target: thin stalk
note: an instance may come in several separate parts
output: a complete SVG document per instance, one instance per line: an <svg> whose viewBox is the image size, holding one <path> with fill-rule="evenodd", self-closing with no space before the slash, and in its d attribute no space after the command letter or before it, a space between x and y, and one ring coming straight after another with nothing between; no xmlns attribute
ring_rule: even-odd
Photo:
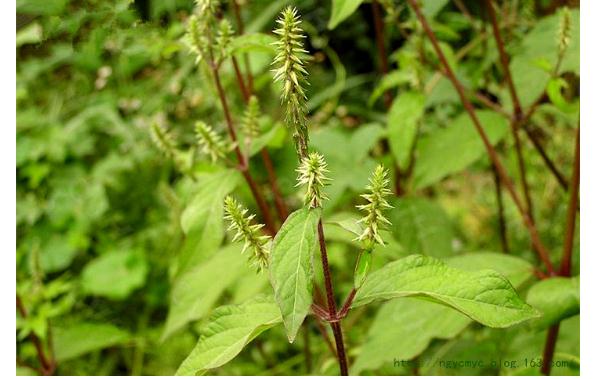
<svg viewBox="0 0 609 379"><path fill-rule="evenodd" d="M239 4L237 0L232 0L233 8L234 8L235 16L237 24L237 30L240 36L244 34L244 25L241 13L241 9ZM244 58L246 75L248 83L248 89L250 93L253 92L253 78L251 70L250 62L248 53L244 53L243 56Z"/></svg>
<svg viewBox="0 0 609 379"><path fill-rule="evenodd" d="M348 374L348 364L345 351L340 321L337 317L336 304L328 260L322 220L320 219L318 223L318 235L324 278L329 314L332 320L330 324L333 332L340 369L341 375L346 377Z"/></svg>
<svg viewBox="0 0 609 379"><path fill-rule="evenodd" d="M530 127L526 126L522 129L524 129L527 135L544 162L547 167L553 175L563 190L568 191L569 185L567 180L565 177L556 166L549 156L545 150L543 146L537 137L533 132Z"/></svg>
<svg viewBox="0 0 609 379"><path fill-rule="evenodd" d="M560 323L559 323L549 327L544 348L541 371L542 374L547 376L550 375L551 369L551 361L553 357L555 349L559 331Z"/></svg>
<svg viewBox="0 0 609 379"><path fill-rule="evenodd" d="M491 166L495 187L497 204L498 210L499 226L499 230L501 239L502 251L505 253L509 253L509 247L507 235L507 224L506 224L504 208L502 191L501 190L501 182L497 171L494 166Z"/></svg>
<svg viewBox="0 0 609 379"><path fill-rule="evenodd" d="M494 36L499 53L502 66L507 83L514 110L514 114L510 124L511 130L515 145L517 156L519 172L521 181L522 191L526 202L528 215L532 222L534 222L533 211L533 205L529 187L526 177L526 173L525 164L522 151L522 147L519 134L518 133L519 121L522 117L522 109L519 98L516 91L509 66L509 59L506 53L503 41L501 36L497 19L493 5L491 0L486 0L486 5L490 18Z"/></svg>
<svg viewBox="0 0 609 379"><path fill-rule="evenodd" d="M513 184L500 160L496 151L491 143L478 118L471 103L466 96L464 87L457 79L440 47L437 39L430 26L415 0L407 0L414 11L431 41L434 48L448 76L456 90L478 133L482 139L488 154L493 164L496 168L502 182L507 189L518 210L529 233L534 247L549 273L554 273L554 269L551 262L549 252L542 242L535 225L529 216L523 204L515 190Z"/></svg>
<svg viewBox="0 0 609 379"><path fill-rule="evenodd" d="M33 344L35 348L37 353L37 357L41 366L40 371L44 376L51 375L54 373L56 366L53 359L47 359L42 342L37 335L32 332L28 335ZM17 294L16 299L16 306L18 311L23 318L27 318L28 314L19 296Z"/></svg>
<svg viewBox="0 0 609 379"><path fill-rule="evenodd" d="M334 356L338 359L338 356L335 348L330 339L326 329L319 319L316 317L314 317L315 322L325 342Z"/></svg>
<svg viewBox="0 0 609 379"><path fill-rule="evenodd" d="M216 88L219 95L223 110L224 115L231 140L235 143L235 151L239 164L239 168L249 187L262 214L265 223L272 235L276 235L276 229L268 206L262 197L256 183L253 179L249 170L248 163L240 149L235 129L230 112L223 87L219 78L218 67L214 61L213 53L210 53L211 59L211 67Z"/></svg>
<svg viewBox="0 0 609 379"><path fill-rule="evenodd" d="M267 172L273 195L274 203L280 218L282 222L286 220L288 216L288 211L280 189L278 185L278 181L275 172L271 157L265 146L261 151L261 154L265 168ZM252 91L248 90L243 81L242 75L237 62L233 57L232 62L237 78L242 96L245 102L247 103L252 95Z"/></svg>
<svg viewBox="0 0 609 379"><path fill-rule="evenodd" d="M580 128L578 124L573 163L573 167L571 179L569 203L567 215L566 228L561 262L559 271L559 275L567 277L571 277L571 266L577 209L579 194L580 167ZM559 330L560 322L549 328L546 340L541 370L542 375L550 375L552 365L551 362L553 358Z"/></svg>
<svg viewBox="0 0 609 379"><path fill-rule="evenodd" d="M570 188L570 196L567 217L565 237L559 274L563 276L571 276L571 267L574 237L579 194L580 168L580 129L578 125L576 140L573 165Z"/></svg>
<svg viewBox="0 0 609 379"><path fill-rule="evenodd" d="M372 6L375 32L375 36L378 53L380 64L380 68L383 75L385 75L388 73L389 69L384 39L384 26L381 15L380 7L377 0L372 0ZM386 108L389 109L391 106L393 99L391 93L388 91L384 91L384 103Z"/></svg>

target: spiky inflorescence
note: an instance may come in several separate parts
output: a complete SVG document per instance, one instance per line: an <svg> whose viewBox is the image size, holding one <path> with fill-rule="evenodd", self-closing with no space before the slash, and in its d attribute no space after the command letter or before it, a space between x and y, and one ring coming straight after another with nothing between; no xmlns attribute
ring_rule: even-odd
<svg viewBox="0 0 609 379"><path fill-rule="evenodd" d="M294 128L297 138L299 154L301 161L305 156L308 144L308 134L306 122L306 96L303 87L308 84L307 79L308 74L304 66L304 62L307 58L307 52L303 47L304 36L300 27L301 21L295 8L289 6L282 12L280 17L277 21L278 27L273 32L279 36L279 41L274 43L277 53L273 63L276 68L274 72L274 80L283 83L283 88L281 98L286 107L285 118L289 128Z"/></svg>
<svg viewBox="0 0 609 379"><path fill-rule="evenodd" d="M203 153L210 156L213 162L216 162L218 158L224 158L228 150L228 144L212 127L201 121L197 121L195 124L195 130L198 142L202 147Z"/></svg>
<svg viewBox="0 0 609 379"><path fill-rule="evenodd" d="M296 171L299 174L297 178L297 186L306 186L305 203L311 208L321 207L322 200L327 199L322 190L329 180L324 174L328 173L327 165L323 156L315 151L306 156L302 161Z"/></svg>
<svg viewBox="0 0 609 379"><path fill-rule="evenodd" d="M260 109L258 100L256 96L251 96L248 103L247 108L245 112L242 120L243 128L245 135L250 140L256 137L260 134L260 124L259 126Z"/></svg>
<svg viewBox="0 0 609 379"><path fill-rule="evenodd" d="M357 239L364 242L366 249L372 249L374 243L378 243L384 246L384 242L379 234L379 230L386 226L391 224L387 218L383 215L383 211L393 207L387 202L386 197L390 195L388 173L382 165L378 165L369 179L369 183L366 188L370 192L361 196L369 202L364 205L359 205L356 207L367 214L357 222L363 224L364 229Z"/></svg>
<svg viewBox="0 0 609 379"><path fill-rule="evenodd" d="M163 154L167 157L174 157L176 153L177 149L176 142L173 137L166 129L161 127L158 123L154 122L151 126L150 132L151 138L155 144Z"/></svg>
<svg viewBox="0 0 609 379"><path fill-rule="evenodd" d="M216 40L216 44L219 54L218 60L221 60L227 57L228 53L228 49L229 45L232 40L234 35L234 31L231 24L227 19L223 19L218 26L218 30Z"/></svg>
<svg viewBox="0 0 609 379"><path fill-rule="evenodd" d="M196 54L196 63L198 63L202 60L208 55L210 47L208 39L204 37L205 30L203 28L203 23L200 22L200 18L196 15L192 15L189 19L188 28L187 32L186 39L190 48L191 53Z"/></svg>
<svg viewBox="0 0 609 379"><path fill-rule="evenodd" d="M558 41L559 55L562 56L564 55L570 43L571 37L571 21L569 9L565 7L560 10L560 16L558 32L557 37L558 37Z"/></svg>
<svg viewBox="0 0 609 379"><path fill-rule="evenodd" d="M255 218L254 214L248 215L248 210L230 196L226 196L224 205L225 213L224 218L230 222L228 229L237 231L232 241L240 241L244 242L242 253L250 248L252 253L248 260L257 268L258 273L268 266L269 256L269 252L266 245L270 237L262 234L260 230L263 228L263 224L256 224L251 222Z"/></svg>

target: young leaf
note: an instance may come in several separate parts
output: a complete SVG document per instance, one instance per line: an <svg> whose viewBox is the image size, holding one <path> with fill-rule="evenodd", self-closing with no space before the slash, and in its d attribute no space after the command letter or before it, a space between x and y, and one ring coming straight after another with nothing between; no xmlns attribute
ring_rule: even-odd
<svg viewBox="0 0 609 379"><path fill-rule="evenodd" d="M417 145L418 154L414 174L415 188L421 188L433 184L448 175L461 171L486 154L485 147L470 118L466 113L462 113L447 128L437 130L422 138ZM476 113L492 144L497 143L508 134L509 128L507 120L498 114L491 111L480 111Z"/></svg>
<svg viewBox="0 0 609 379"><path fill-rule="evenodd" d="M328 29L333 29L357 10L361 3L363 3L363 0L332 0L332 5L331 16L328 25Z"/></svg>
<svg viewBox="0 0 609 379"><path fill-rule="evenodd" d="M417 255L413 255L393 262L370 274L368 278L356 296L353 303L354 307L364 305L377 300L383 300L392 298L413 296L441 303L457 310L481 324L493 327L507 327L538 316L537 312L530 306L523 302L507 279L494 271L486 270L473 273L457 270L434 258Z"/></svg>
<svg viewBox="0 0 609 379"><path fill-rule="evenodd" d="M272 35L260 33L253 33L251 34L247 34L234 37L230 42L227 50L229 55L251 52L253 51L258 52L263 52L271 54L274 54L275 50L272 45L277 39Z"/></svg>
<svg viewBox="0 0 609 379"><path fill-rule="evenodd" d="M536 328L545 328L566 318L579 314L580 308L580 278L578 277L566 278L559 277L546 279L537 283L530 288L527 295L527 301L542 313L542 317L533 323Z"/></svg>
<svg viewBox="0 0 609 379"><path fill-rule="evenodd" d="M424 111L425 97L419 93L413 92L403 92L395 100L392 105L388 115L388 137L389 143L392 153L395 157L398 164L402 169L406 169L410 162L410 156L416 137L418 129L418 122Z"/></svg>
<svg viewBox="0 0 609 379"><path fill-rule="evenodd" d="M313 255L318 245L316 227L322 212L318 207L313 209L301 209L291 214L278 232L272 244L269 272L271 281L275 294L275 299L281 310L282 317L286 328L289 341L293 342L299 328L310 309L312 302L313 275L312 264Z"/></svg>
<svg viewBox="0 0 609 379"><path fill-rule="evenodd" d="M185 359L177 370L176 375L191 376L204 374L208 370L221 366L232 359L250 342L260 334L266 330L281 322L281 314L271 296L259 296L240 305L230 305L217 308L203 329L199 341L189 356Z"/></svg>

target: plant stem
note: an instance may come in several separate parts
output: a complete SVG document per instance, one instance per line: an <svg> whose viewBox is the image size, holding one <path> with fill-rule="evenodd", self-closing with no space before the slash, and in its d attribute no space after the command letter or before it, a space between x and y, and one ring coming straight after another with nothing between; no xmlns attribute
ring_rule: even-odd
<svg viewBox="0 0 609 379"><path fill-rule="evenodd" d="M551 262L549 253L546 247L542 243L535 225L529 216L523 204L515 191L513 184L500 160L498 155L485 132L474 110L473 106L466 96L463 85L457 79L440 47L436 37L425 17L421 12L416 0L407 0L414 11L431 41L434 48L448 76L456 90L478 133L482 139L488 154L491 160L496 168L502 182L507 189L518 210L529 233L534 247L549 273L554 273L554 269Z"/></svg>
<svg viewBox="0 0 609 379"><path fill-rule="evenodd" d="M40 372L45 376L49 375L53 375L56 368L56 365L52 359L50 360L47 358L44 352L44 348L41 341L37 335L32 332L28 335L33 344L37 353L37 357L41 366ZM17 294L16 299L16 306L18 311L23 318L27 318L28 314L19 296Z"/></svg>
<svg viewBox="0 0 609 379"><path fill-rule="evenodd" d="M224 115L231 140L235 143L235 150L239 165L240 171L244 177L250 189L261 212L266 225L272 235L276 234L275 226L268 206L262 197L256 183L253 179L249 170L248 163L241 151L233 122L226 98L224 90L219 77L218 68L217 64L214 62L213 53L210 51L210 63L216 88L220 98Z"/></svg>
<svg viewBox="0 0 609 379"><path fill-rule="evenodd" d="M278 183L273 164L269 153L265 146L261 149L261 154L265 168L267 172L273 195L273 200L281 221L282 222L286 220L288 216L288 211L280 189ZM252 95L252 91L248 90L245 85L238 64L233 57L232 62L236 74L243 99L247 103Z"/></svg>
<svg viewBox="0 0 609 379"><path fill-rule="evenodd" d="M533 132L530 127L526 126L522 129L524 129L527 135L542 158L545 164L550 171L563 189L563 190L568 191L569 185L567 180L552 161L537 137Z"/></svg>
<svg viewBox="0 0 609 379"><path fill-rule="evenodd" d="M560 323L552 325L548 330L546 341L543 354L541 372L544 375L550 375L551 369L551 363L554 353L559 331Z"/></svg>
<svg viewBox="0 0 609 379"><path fill-rule="evenodd" d="M235 16L237 24L237 30L240 36L244 34L244 26L240 6L237 0L231 0L234 8ZM250 93L253 92L253 77L251 71L250 62L248 53L244 53L244 58L246 75L248 80L248 88Z"/></svg>
<svg viewBox="0 0 609 379"><path fill-rule="evenodd" d="M319 319L316 317L314 317L315 322L322 336L322 337L332 353L338 360L338 356L335 348L330 339L326 329Z"/></svg>
<svg viewBox="0 0 609 379"><path fill-rule="evenodd" d="M323 225L321 217L318 223L318 237L323 270L324 280L329 311L329 314L332 320L330 324L333 332L340 369L341 375L346 376L348 375L348 365L344 345L340 321L337 317L336 304L327 255Z"/></svg>
<svg viewBox="0 0 609 379"><path fill-rule="evenodd" d="M580 128L578 125L576 140L570 189L570 194L568 210L564 245L559 274L563 276L571 276L571 266L576 219L577 208L579 195L580 165Z"/></svg>
<svg viewBox="0 0 609 379"><path fill-rule="evenodd" d="M505 219L503 199L501 188L501 184L499 176L495 167L491 165L491 170L493 174L498 210L499 226L502 248L503 253L509 253L509 247L507 235L507 225Z"/></svg>
<svg viewBox="0 0 609 379"><path fill-rule="evenodd" d="M571 266L574 236L576 220L577 206L579 195L580 165L580 128L578 124L576 139L571 180L569 202L564 243L559 275L567 277L571 277ZM546 341L541 371L542 375L550 375L552 365L551 362L553 358L559 330L560 322L549 328Z"/></svg>
<svg viewBox="0 0 609 379"><path fill-rule="evenodd" d="M380 64L381 74L386 75L389 71L384 39L383 20L382 22L380 7L377 0L373 0L372 3L373 18L374 20L375 36L378 53ZM384 103L386 108L389 109L391 106L393 98L389 91L384 91Z"/></svg>
<svg viewBox="0 0 609 379"><path fill-rule="evenodd" d="M521 181L522 191L524 195L527 207L527 212L532 222L534 223L532 197L531 199L530 191L526 177L526 173L520 138L518 133L519 121L522 117L522 108L513 81L509 65L509 59L504 46L494 8L491 0L486 0L486 5L491 21L494 36L499 53L500 59L508 86L513 105L514 112L513 117L510 123L511 130L516 149L519 170Z"/></svg>

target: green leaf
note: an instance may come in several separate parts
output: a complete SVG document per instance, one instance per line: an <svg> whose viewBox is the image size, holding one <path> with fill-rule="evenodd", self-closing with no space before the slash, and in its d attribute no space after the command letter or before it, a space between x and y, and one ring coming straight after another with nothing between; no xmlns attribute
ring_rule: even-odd
<svg viewBox="0 0 609 379"><path fill-rule="evenodd" d="M358 375L364 370L371 370L379 368L385 363L392 362L395 357L405 360L413 358L423 352L434 338L449 339L454 337L467 327L472 320L448 307L411 298L397 298L382 305L368 331L368 335L352 368L353 374Z"/></svg>
<svg viewBox="0 0 609 379"><path fill-rule="evenodd" d="M246 262L246 258L240 254L241 248L240 244L231 244L217 251L213 256L184 272L177 277L172 285L169 308L169 313L162 336L163 340L188 323L206 315L226 289L239 278L242 273L249 269Z"/></svg>
<svg viewBox="0 0 609 379"><path fill-rule="evenodd" d="M117 250L102 255L89 262L82 272L81 279L81 283L84 293L97 296L102 296L116 300L120 300L129 296L134 290L143 286L146 280L146 276L148 271L148 266L146 258L143 252L136 250Z"/></svg>
<svg viewBox="0 0 609 379"><path fill-rule="evenodd" d="M441 207L436 203L424 198L420 198L410 197L397 200L393 203L394 209L391 209L388 216L392 223L391 229L394 236L404 249L407 254L420 254L438 257L447 257L453 255L453 249L452 244L455 237L453 228L447 215Z"/></svg>
<svg viewBox="0 0 609 379"><path fill-rule="evenodd" d="M561 12L557 12L552 15L541 19L529 33L524 38L510 61L510 69L518 95L523 107L530 106L543 92L558 60L558 44L556 40ZM569 71L574 72L579 75L579 57L580 29L579 10L573 9L569 10L571 22L571 34L570 43L560 66L558 74ZM510 98L506 95L506 101Z"/></svg>
<svg viewBox="0 0 609 379"><path fill-rule="evenodd" d="M523 259L513 255L508 255L503 253L485 252L473 252L459 255L451 258L446 261L447 265L451 267L466 271L478 271L488 269L496 271L507 278L512 285L517 288L533 277L534 266L529 262Z"/></svg>
<svg viewBox="0 0 609 379"><path fill-rule="evenodd" d="M411 84L416 83L417 79L413 69L408 70L404 69L392 71L382 77L378 85L374 89L368 101L368 106L372 106L381 95L388 90L395 87L399 86L403 84Z"/></svg>
<svg viewBox="0 0 609 379"><path fill-rule="evenodd" d="M301 209L292 213L284 223L276 235L272 245L269 270L271 282L275 293L275 298L279 306L286 329L289 341L293 342L300 326L309 312L312 301L313 275L312 259L318 245L317 240L316 228L321 215L321 209Z"/></svg>
<svg viewBox="0 0 609 379"><path fill-rule="evenodd" d="M260 296L242 304L223 306L215 310L203 330L198 343L189 356L185 359L177 370L176 375L192 376L204 374L208 370L223 365L232 359L250 342L260 334L266 330L281 322L281 314L272 298Z"/></svg>
<svg viewBox="0 0 609 379"><path fill-rule="evenodd" d="M464 112L455 119L447 128L436 130L421 138L417 146L418 153L414 173L415 188L422 188L435 183L445 177L463 170L486 154L486 150L468 114ZM491 111L480 111L476 113L490 141L494 145L507 135L509 127L507 120L498 114Z"/></svg>
<svg viewBox="0 0 609 379"><path fill-rule="evenodd" d="M17 48L23 45L29 44L33 44L41 42L43 35L43 31L41 25L37 22L33 22L28 25L17 31L16 38L16 46Z"/></svg>
<svg viewBox="0 0 609 379"><path fill-rule="evenodd" d="M507 327L538 316L535 310L520 299L512 286L506 278L490 269L473 273L457 270L434 258L414 255L393 262L370 274L354 300L353 307L361 306L377 300L383 300L395 298L412 296L441 303L457 310L474 320L484 325L494 327Z"/></svg>
<svg viewBox="0 0 609 379"><path fill-rule="evenodd" d="M363 2L363 0L332 0L332 5L331 16L328 24L328 28L332 30L333 29L357 10L357 9Z"/></svg>
<svg viewBox="0 0 609 379"><path fill-rule="evenodd" d="M354 132L350 133L343 128L335 127L321 128L311 134L311 146L325 157L333 180L326 189L326 193L329 198L324 204L326 210L330 210L335 206L343 193L348 189L358 192L363 192L368 183L367 179L376 166L376 162L369 157L369 152L383 134L384 130L379 124L373 123L359 126ZM349 146L349 149L337 149L336 146Z"/></svg>
<svg viewBox="0 0 609 379"><path fill-rule="evenodd" d="M560 77L559 78L551 79L546 87L546 91L550 100L557 108L563 112L568 114L577 112L579 109L579 102L570 103L566 100L562 94L562 88L568 88L568 84L564 78Z"/></svg>
<svg viewBox="0 0 609 379"><path fill-rule="evenodd" d="M451 339L461 332L471 323L471 319L451 308L430 302L421 301L409 298L396 298L382 305L375 317L359 355L352 368L353 374L358 374L363 370L380 368L382 364L392 362L394 357L405 360L411 359L417 356L427 348L433 339ZM473 271L485 269L493 269L505 276L514 286L519 286L533 275L533 266L528 262L515 256L498 253L484 252L477 252L458 255L447 260L447 265L456 268L468 271Z"/></svg>
<svg viewBox="0 0 609 379"><path fill-rule="evenodd" d="M123 344L130 341L131 337L129 333L111 324L89 323L81 323L66 327L56 327L53 331L53 344L56 358L59 363L81 355L113 346Z"/></svg>
<svg viewBox="0 0 609 379"><path fill-rule="evenodd" d="M388 139L391 150L399 166L404 170L408 167L412 150L418 130L418 122L424 111L425 100L424 96L419 93L413 92L402 92L395 100L392 105L388 115Z"/></svg>
<svg viewBox="0 0 609 379"><path fill-rule="evenodd" d="M579 314L580 310L580 276L570 278L565 278L559 277L546 279L537 283L530 288L527 295L527 302L537 309L542 312L542 316L539 320L534 320L533 325L540 329L545 328L573 315Z"/></svg>
<svg viewBox="0 0 609 379"><path fill-rule="evenodd" d="M187 206L181 216L181 226L186 234L195 229L205 228L205 224L222 217L222 206L224 198L229 193L236 187L240 178L238 171L234 170L223 170L216 173L206 175L197 182L198 191L193 198L187 201Z"/></svg>
<svg viewBox="0 0 609 379"><path fill-rule="evenodd" d="M228 54L232 54L245 53L255 51L265 52L271 54L275 54L275 50L272 43L277 40L274 36L262 33L253 33L249 34L241 35L232 39L228 47Z"/></svg>

